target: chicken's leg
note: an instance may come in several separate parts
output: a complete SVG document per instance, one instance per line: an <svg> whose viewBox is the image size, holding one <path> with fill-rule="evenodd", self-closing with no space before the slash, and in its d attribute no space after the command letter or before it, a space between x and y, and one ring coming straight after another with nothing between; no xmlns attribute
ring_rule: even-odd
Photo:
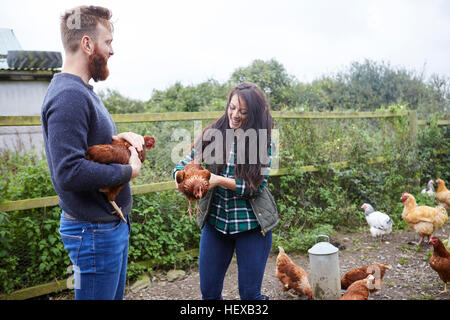
<svg viewBox="0 0 450 320"><path fill-rule="evenodd" d="M203 213L200 208L198 202L199 201L196 201L196 205L195 209L196 217L198 216L198 213L203 214Z"/></svg>
<svg viewBox="0 0 450 320"><path fill-rule="evenodd" d="M116 214L120 217L122 221L126 223L126 219L125 219L123 214L121 210L117 205L115 202L116 201L110 201L111 204L114 208L116 210Z"/></svg>
<svg viewBox="0 0 450 320"><path fill-rule="evenodd" d="M444 290L439 292L439 294L443 294L448 293L447 287L447 283L444 283Z"/></svg>
<svg viewBox="0 0 450 320"><path fill-rule="evenodd" d="M422 243L425 237L424 235L422 238L421 236L419 243L418 241L417 246L420 246Z"/></svg>
<svg viewBox="0 0 450 320"><path fill-rule="evenodd" d="M189 202L189 204L187 212L189 214L190 218L190 223L192 220L192 214L191 201L187 201Z"/></svg>

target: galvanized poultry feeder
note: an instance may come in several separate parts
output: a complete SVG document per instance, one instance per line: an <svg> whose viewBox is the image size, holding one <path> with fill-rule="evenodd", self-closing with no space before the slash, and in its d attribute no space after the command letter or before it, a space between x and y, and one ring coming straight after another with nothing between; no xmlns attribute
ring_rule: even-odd
<svg viewBox="0 0 450 320"><path fill-rule="evenodd" d="M320 235L316 238L327 238L327 241L320 242L316 243L313 247L308 250L310 263L310 278L314 299L321 300L338 300L341 296L340 272L338 254L339 249L329 243L329 237L325 235Z"/></svg>

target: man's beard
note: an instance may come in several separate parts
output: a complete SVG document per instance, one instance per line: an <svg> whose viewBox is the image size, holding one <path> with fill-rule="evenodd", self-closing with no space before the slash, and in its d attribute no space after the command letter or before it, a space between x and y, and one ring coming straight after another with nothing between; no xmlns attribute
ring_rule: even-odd
<svg viewBox="0 0 450 320"><path fill-rule="evenodd" d="M108 57L105 55L99 52L98 47L96 44L94 48L94 52L89 58L89 64L88 66L91 76L95 82L100 81L106 80L106 79L109 75L109 70L107 66Z"/></svg>

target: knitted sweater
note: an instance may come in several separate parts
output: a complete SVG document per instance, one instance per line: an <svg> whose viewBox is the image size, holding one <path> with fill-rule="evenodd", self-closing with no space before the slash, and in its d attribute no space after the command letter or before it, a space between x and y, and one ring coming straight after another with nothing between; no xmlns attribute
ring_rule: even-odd
<svg viewBox="0 0 450 320"><path fill-rule="evenodd" d="M60 198L59 202L62 209L75 218L86 221L114 221L120 218L116 215L111 214L114 210L104 194L98 189L126 183L127 184L121 191L115 201L122 210L124 215L128 215L131 209L132 201L131 192L129 184L132 172L131 166L118 164L102 164L86 160L85 156L89 145L106 144L112 142L112 136L116 134L115 124L100 99L95 93L92 86L85 84L81 78L75 75L67 73L61 73L54 76L49 86L42 106L41 117L46 155L54 188Z"/></svg>

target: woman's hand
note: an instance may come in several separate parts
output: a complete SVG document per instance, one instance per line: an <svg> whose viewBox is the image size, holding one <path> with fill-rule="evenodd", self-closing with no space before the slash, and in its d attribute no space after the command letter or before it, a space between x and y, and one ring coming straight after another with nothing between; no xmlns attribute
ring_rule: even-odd
<svg viewBox="0 0 450 320"><path fill-rule="evenodd" d="M235 191L236 189L236 184L235 179L225 177L211 173L211 174L209 182L209 189L219 186Z"/></svg>
<svg viewBox="0 0 450 320"><path fill-rule="evenodd" d="M220 179L221 177L215 174L211 173L211 175L209 181L209 188L213 188L219 185L220 181Z"/></svg>
<svg viewBox="0 0 450 320"><path fill-rule="evenodd" d="M143 136L140 135L132 132L124 132L122 133L121 133L116 136L112 136L113 141L114 140L119 140L117 139L122 138L124 139L132 145L139 152L143 150L143 146L145 143Z"/></svg>

